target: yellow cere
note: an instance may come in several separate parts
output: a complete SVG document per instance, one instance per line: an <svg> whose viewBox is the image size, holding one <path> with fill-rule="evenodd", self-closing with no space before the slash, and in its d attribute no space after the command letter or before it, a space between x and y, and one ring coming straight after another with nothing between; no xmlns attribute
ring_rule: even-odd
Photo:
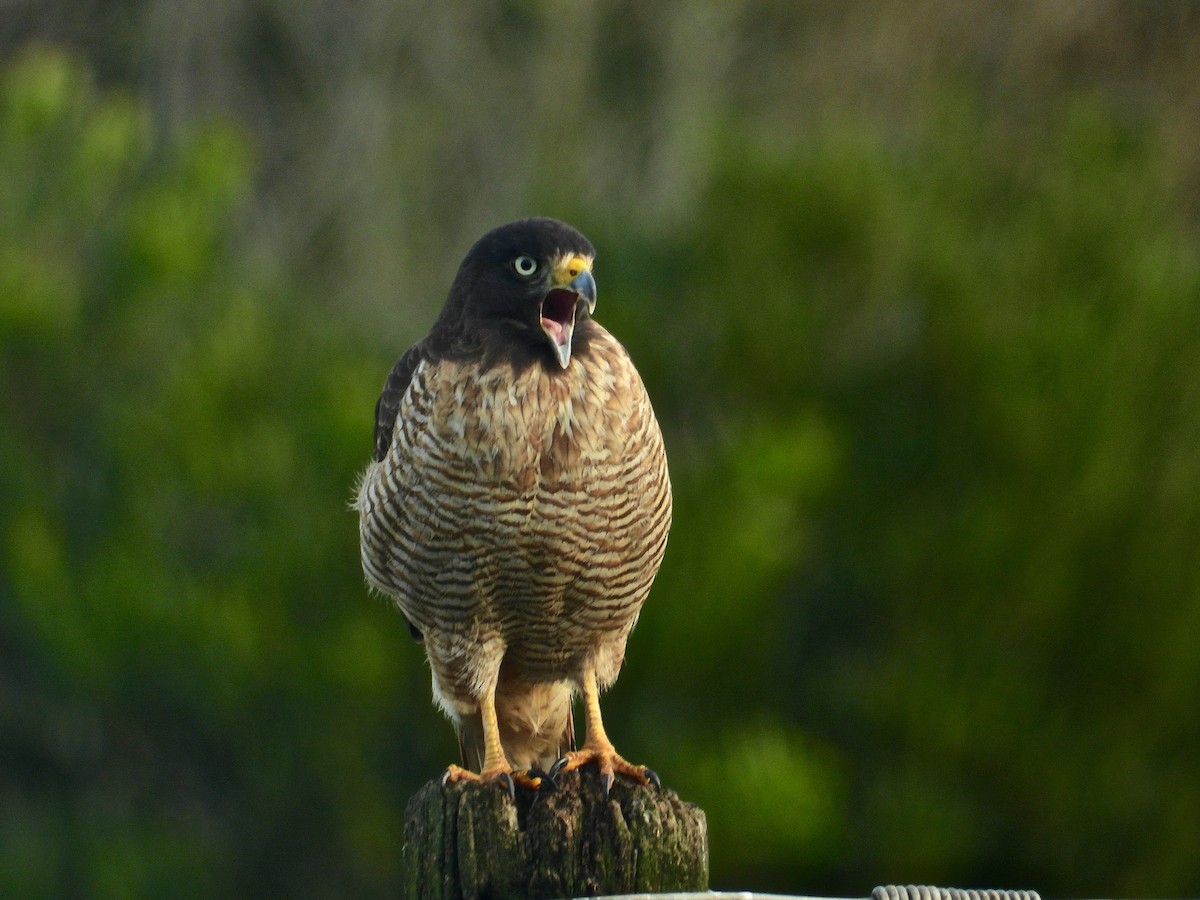
<svg viewBox="0 0 1200 900"><path fill-rule="evenodd" d="M586 270L590 270L593 261L591 257L575 254L555 261L554 268L555 283L568 284Z"/></svg>

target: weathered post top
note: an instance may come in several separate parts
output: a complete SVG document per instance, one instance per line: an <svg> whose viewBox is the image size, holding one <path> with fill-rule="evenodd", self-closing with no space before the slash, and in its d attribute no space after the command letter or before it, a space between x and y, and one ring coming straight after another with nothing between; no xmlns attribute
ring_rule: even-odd
<svg viewBox="0 0 1200 900"><path fill-rule="evenodd" d="M607 797L596 772L589 768L559 776L557 790L536 792L518 790L515 801L495 785L464 782L441 785L440 780L427 783L408 803L405 816L404 897L414 900L468 900L472 898L549 898L674 891L704 891L709 881L706 818L698 807L681 801L673 791L651 785L641 786L619 778Z"/></svg>

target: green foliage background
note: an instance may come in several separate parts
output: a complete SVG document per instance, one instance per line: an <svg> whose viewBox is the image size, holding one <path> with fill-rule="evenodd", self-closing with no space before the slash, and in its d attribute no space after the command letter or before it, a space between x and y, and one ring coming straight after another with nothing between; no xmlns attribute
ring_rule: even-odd
<svg viewBox="0 0 1200 900"><path fill-rule="evenodd" d="M714 886L855 896L885 882L1031 887L1054 896L1193 895L1200 889L1200 652L1200 252L1196 238L1200 162L1187 57L1200 42L1200 18L1186 5L1082 4L1073 20L1040 3L1001 5L966 19L950 4L713 4L506 4L418 11L411 5L237 7L223 20L187 3L179 20L151 2L112 22L101 5L28 4L0 36L9 51L0 70L0 894L7 896L386 896L395 894L405 799L453 758L453 734L429 702L428 672L397 616L363 588L348 498L370 451L373 401L392 360L428 327L460 256L483 228L534 211L572 220L599 246L600 319L627 343L649 386L668 438L677 509L668 557L605 712L616 743L709 813Z"/></svg>

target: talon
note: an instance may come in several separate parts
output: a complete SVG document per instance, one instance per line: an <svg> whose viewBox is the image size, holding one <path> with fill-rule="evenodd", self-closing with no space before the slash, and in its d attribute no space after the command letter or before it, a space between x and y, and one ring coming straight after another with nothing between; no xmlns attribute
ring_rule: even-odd
<svg viewBox="0 0 1200 900"><path fill-rule="evenodd" d="M612 786L614 782L614 774L611 772L601 772L601 779L605 797L607 798L610 794Z"/></svg>
<svg viewBox="0 0 1200 900"><path fill-rule="evenodd" d="M514 779L511 773L506 771L499 773L496 779L506 790L509 796L510 800L515 802L516 795L516 791Z"/></svg>
<svg viewBox="0 0 1200 900"><path fill-rule="evenodd" d="M645 776L648 782L653 785L656 789L662 790L662 783L657 773L653 770L647 767L646 767L644 771Z"/></svg>
<svg viewBox="0 0 1200 900"><path fill-rule="evenodd" d="M555 781L558 775L568 763L568 759L564 756L555 761L552 765L548 773L548 777L553 781Z"/></svg>

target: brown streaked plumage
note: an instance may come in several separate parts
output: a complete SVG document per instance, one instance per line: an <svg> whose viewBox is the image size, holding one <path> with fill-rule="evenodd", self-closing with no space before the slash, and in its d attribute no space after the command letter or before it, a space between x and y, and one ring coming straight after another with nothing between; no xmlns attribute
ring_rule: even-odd
<svg viewBox="0 0 1200 900"><path fill-rule="evenodd" d="M619 673L627 641L663 557L671 515L671 494L663 441L644 386L624 348L594 320L593 247L578 231L552 219L533 218L504 225L486 234L469 250L430 334L399 358L376 405L375 455L362 480L357 499L363 567L370 584L394 599L431 661L434 698L456 725L464 764L488 781L549 767L565 754L567 769L595 760L607 781L617 772L644 781L648 770L622 761L604 732L597 698ZM588 741L576 752L570 704L575 690L583 693ZM478 777L452 766L451 778Z"/></svg>

